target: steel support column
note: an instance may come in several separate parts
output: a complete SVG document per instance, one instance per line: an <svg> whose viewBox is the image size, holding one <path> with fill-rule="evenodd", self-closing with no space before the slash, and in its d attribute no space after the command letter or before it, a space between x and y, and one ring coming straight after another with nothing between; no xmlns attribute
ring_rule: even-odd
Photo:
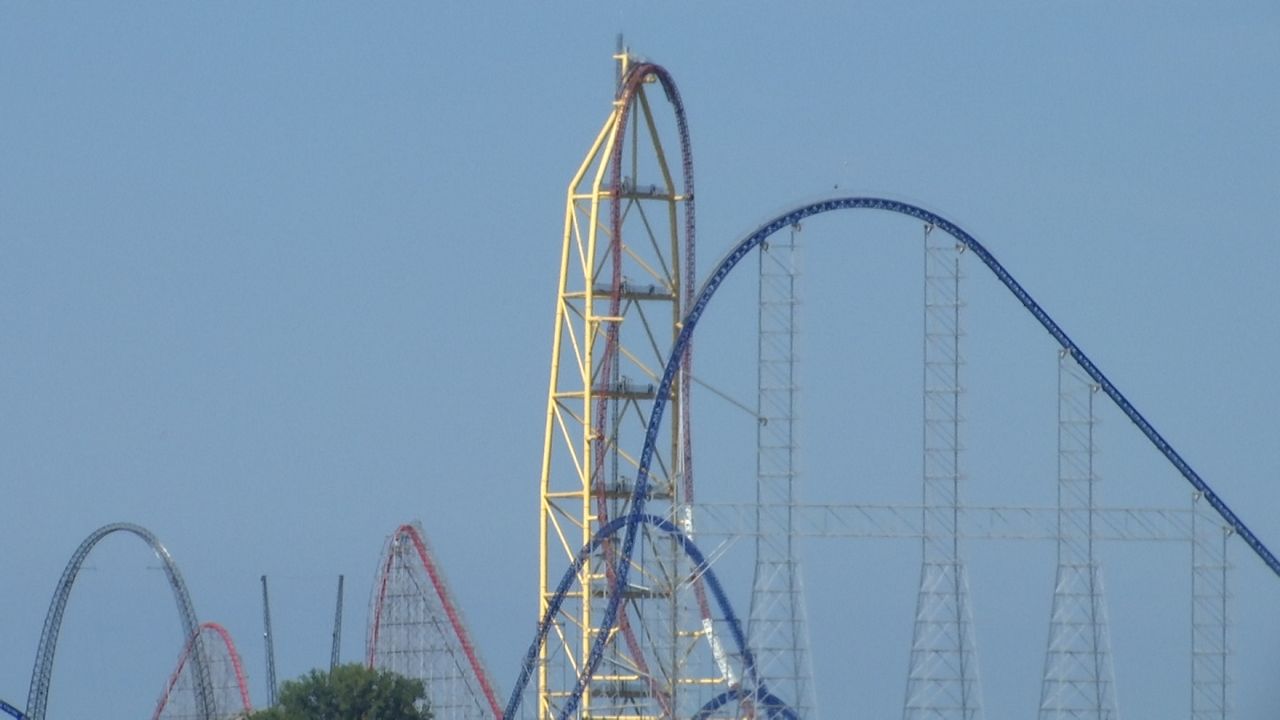
<svg viewBox="0 0 1280 720"><path fill-rule="evenodd" d="M981 717L981 693L966 573L960 549L959 524L960 452L960 367L962 363L959 344L961 334L960 261L964 247L946 233L933 234L933 225L926 225L924 235L925 264L924 361L923 521L922 566L903 720L974 720Z"/></svg>
<svg viewBox="0 0 1280 720"><path fill-rule="evenodd" d="M1095 416L1094 403L1099 388L1067 353L1060 350L1058 368L1058 477L1057 568L1039 711L1039 720L1115 720L1118 714L1101 570L1095 551L1098 535L1096 528Z"/></svg>
<svg viewBox="0 0 1280 720"><path fill-rule="evenodd" d="M757 459L755 561L748 633L759 671L772 694L788 702L801 718L816 716L802 577L796 544L795 511L799 474L797 438L797 410L798 386L796 353L800 225L792 226L788 236L761 245L759 254Z"/></svg>
<svg viewBox="0 0 1280 720"><path fill-rule="evenodd" d="M1232 533L1231 527L1223 525L1217 514L1200 493L1194 493L1193 498L1192 527L1192 601L1191 614L1192 636L1192 681L1191 720L1225 720L1230 717L1228 661L1230 657L1228 599L1228 575L1230 567L1226 556L1228 541Z"/></svg>

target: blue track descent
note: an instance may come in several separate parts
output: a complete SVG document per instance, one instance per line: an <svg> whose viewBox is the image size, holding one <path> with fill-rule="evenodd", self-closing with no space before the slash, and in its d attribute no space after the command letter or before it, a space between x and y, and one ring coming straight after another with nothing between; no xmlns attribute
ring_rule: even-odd
<svg viewBox="0 0 1280 720"><path fill-rule="evenodd" d="M870 209L886 211L915 218L947 233L976 255L1147 438L1276 575L1280 577L1280 561L1210 487L986 248L962 228L935 213L905 202L876 197L841 197L815 202L791 210L767 222L738 243L718 264L703 285L683 321L680 332L670 352L649 418L644 447L641 454L631 503L632 513L626 517L626 531L609 602L583 672L562 716L566 717L575 708L587 683L603 657L609 629L615 624L622 600L619 590L627 584L639 525L646 521L644 506L648 496L649 472L667 402L684 353L690 342L699 320L717 290L733 269L768 237L809 217L837 210ZM545 637L545 629L540 627L539 638ZM531 667L530 659L526 658L526 666Z"/></svg>

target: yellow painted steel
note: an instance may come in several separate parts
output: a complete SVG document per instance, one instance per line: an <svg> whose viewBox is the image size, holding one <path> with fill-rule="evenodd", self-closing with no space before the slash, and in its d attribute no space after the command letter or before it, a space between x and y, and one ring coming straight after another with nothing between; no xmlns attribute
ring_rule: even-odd
<svg viewBox="0 0 1280 720"><path fill-rule="evenodd" d="M596 504L608 495L612 518L624 511L628 476L642 442L653 385L680 326L683 239L679 228L680 204L686 201L676 187L662 147L660 128L642 84L628 103L620 95L568 186L541 466L539 528L539 617L545 614L560 578L599 526ZM680 629L675 591L683 579L674 569L667 578L636 564L627 590L650 604L632 601L624 611L632 622L669 628L666 647L645 651L659 668L649 667L623 649L622 628L609 629L612 657L601 665L580 702L577 718L657 717L654 700L618 700L656 691L670 708L681 688L717 682L716 678L686 677L682 666L701 634ZM599 553L580 571L575 591L566 596L538 658L537 676L539 720L555 719L586 661L600 621L593 613L608 595L608 571ZM653 490L646 511L675 518L672 508L678 503L684 428L677 419L668 423L671 438L661 443L651 479ZM659 564L675 569L684 562L674 542L649 548L650 554L667 553ZM612 246L610 210L617 201L622 218L621 249ZM611 187L611 160L622 142L622 187ZM618 329L609 378L603 375L610 329ZM673 390L671 418L679 419L687 388ZM631 59L624 51L614 57L620 65L619 78L626 78ZM613 252L621 252L622 277L614 279ZM621 283L616 314L609 310L616 282ZM662 206L659 212L645 211L654 204ZM645 642L655 633L646 625Z"/></svg>

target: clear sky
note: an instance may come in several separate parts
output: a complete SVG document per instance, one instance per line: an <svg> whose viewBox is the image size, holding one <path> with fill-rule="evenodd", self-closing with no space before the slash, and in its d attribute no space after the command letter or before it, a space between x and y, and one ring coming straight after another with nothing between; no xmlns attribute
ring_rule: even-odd
<svg viewBox="0 0 1280 720"><path fill-rule="evenodd" d="M1273 3L799 3L473 4L469 3L0 4L0 489L0 697L22 706L48 600L75 545L101 524L132 520L154 530L179 562L202 619L221 621L240 643L256 703L265 700L259 575L270 575L280 677L327 663L336 575L347 576L343 658L360 659L369 589L383 538L402 522L421 518L498 686L508 690L535 625L537 480L565 187L610 107L615 35L674 73L689 111L697 176L701 268L775 211L835 192L889 194L936 210L979 236L1264 540L1280 546L1280 382L1273 211L1280 206L1280 12ZM850 215L806 225L803 353L805 501L911 502L919 497L919 226L906 221ZM966 291L966 493L974 504L1052 504L1055 355L1051 341L974 263ZM50 717L141 717L149 713L180 648L180 631L163 575L138 542L113 537L93 555L70 599L54 676ZM891 717L901 712L919 546L822 540L805 544L820 705L829 717ZM1104 549L1121 711L1129 717L1186 717L1188 560L1180 547L1123 545ZM988 718L1030 717L1037 703L1053 571L1053 547L973 545L971 584ZM1264 717L1280 707L1280 583L1239 543L1232 546L1238 717ZM1190 491L1117 412L1103 413L1102 493L1117 504L1185 508ZM707 315L697 351L703 379L748 402L755 396L751 352L755 316L750 279L738 279ZM698 401L698 471L715 499L749 501L754 437L750 419L705 393ZM749 605L748 542L730 546L723 573L740 611Z"/></svg>

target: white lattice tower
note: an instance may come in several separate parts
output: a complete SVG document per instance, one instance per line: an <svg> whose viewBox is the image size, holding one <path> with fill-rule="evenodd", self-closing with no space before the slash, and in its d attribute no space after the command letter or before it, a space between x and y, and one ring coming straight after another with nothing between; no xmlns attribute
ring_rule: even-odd
<svg viewBox="0 0 1280 720"><path fill-rule="evenodd" d="M372 593L369 629L366 644L366 662L369 667L389 671L423 681L426 692L426 702L436 717L441 719L492 720L496 714L485 696L485 682L472 667L466 637L460 637L455 625L461 620L441 584L443 580L430 560L419 524L401 528L387 540L381 558Z"/></svg>
<svg viewBox="0 0 1280 720"><path fill-rule="evenodd" d="M1219 516L1200 495L1196 493L1193 497L1192 524L1192 720L1225 720L1230 716L1228 663L1230 656L1228 600L1228 575L1230 568L1226 555L1231 529L1223 524Z"/></svg>
<svg viewBox="0 0 1280 720"><path fill-rule="evenodd" d="M789 704L802 719L816 715L803 587L793 519L799 473L797 438L797 406L798 390L796 344L798 326L799 226L792 227L787 238L764 243L759 250L757 483L755 548L756 556L748 635L760 673L773 694Z"/></svg>
<svg viewBox="0 0 1280 720"><path fill-rule="evenodd" d="M1118 717L1116 694L1101 570L1095 551L1098 538L1095 525L1097 475L1094 468L1096 419L1093 407L1098 388L1070 356L1060 351L1058 382L1058 439L1059 455L1057 569L1039 712L1039 720L1114 720Z"/></svg>
<svg viewBox="0 0 1280 720"><path fill-rule="evenodd" d="M962 247L943 233L933 234L931 225L925 227L923 511L922 565L903 720L973 720L981 716L981 696L978 675L978 661L968 597L967 578L960 549L958 528L960 469L960 368L962 360L958 341L961 335L960 262Z"/></svg>

